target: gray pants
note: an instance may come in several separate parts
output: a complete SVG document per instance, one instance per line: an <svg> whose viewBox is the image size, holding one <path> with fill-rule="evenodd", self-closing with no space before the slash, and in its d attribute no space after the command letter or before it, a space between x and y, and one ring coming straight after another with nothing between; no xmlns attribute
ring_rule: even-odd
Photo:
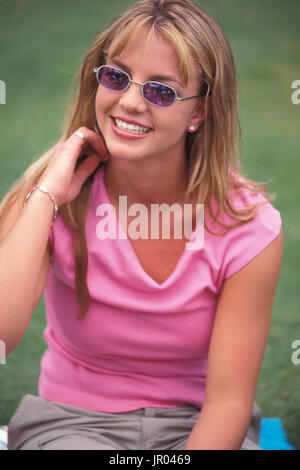
<svg viewBox="0 0 300 470"><path fill-rule="evenodd" d="M69 406L46 400L42 397L27 394L22 399L8 426L8 450L147 450L183 450L188 437L200 413L199 409L191 405L179 408L155 408L149 407L127 412L115 413L98 412ZM259 450L259 440L261 413L258 406L254 404L252 420L246 437L240 450Z"/></svg>

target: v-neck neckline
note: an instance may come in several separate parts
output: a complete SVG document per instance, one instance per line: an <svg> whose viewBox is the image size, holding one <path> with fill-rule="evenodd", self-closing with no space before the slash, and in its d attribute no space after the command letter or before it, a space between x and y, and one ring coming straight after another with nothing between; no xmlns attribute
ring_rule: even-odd
<svg viewBox="0 0 300 470"><path fill-rule="evenodd" d="M105 174L104 165L98 170L103 173L99 175L100 177L101 186L103 191L105 202L112 206L115 220L117 223L118 229L122 239L124 239L133 257L134 261L146 282L152 286L158 289L162 289L166 287L178 276L182 269L182 266L185 261L191 254L194 250L187 249L187 246L192 243L195 237L196 232L199 228L197 225L195 228L190 239L186 244L184 250L180 256L174 268L167 278L161 283L158 282L147 273L141 263L133 246L124 229L117 216L116 211L114 206L111 202L105 185Z"/></svg>

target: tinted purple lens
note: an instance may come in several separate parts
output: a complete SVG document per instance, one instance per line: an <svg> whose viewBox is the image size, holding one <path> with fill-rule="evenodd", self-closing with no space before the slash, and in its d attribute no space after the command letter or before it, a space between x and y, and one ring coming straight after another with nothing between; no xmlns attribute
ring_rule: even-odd
<svg viewBox="0 0 300 470"><path fill-rule="evenodd" d="M102 67L99 71L98 79L100 84L109 89L121 91L125 89L127 86L129 82L128 76L123 72L116 69L112 67L104 66L106 67Z"/></svg>
<svg viewBox="0 0 300 470"><path fill-rule="evenodd" d="M168 106L172 105L175 99L175 91L171 88L165 85L153 82L147 82L143 88L143 92L145 99L154 104L161 106Z"/></svg>

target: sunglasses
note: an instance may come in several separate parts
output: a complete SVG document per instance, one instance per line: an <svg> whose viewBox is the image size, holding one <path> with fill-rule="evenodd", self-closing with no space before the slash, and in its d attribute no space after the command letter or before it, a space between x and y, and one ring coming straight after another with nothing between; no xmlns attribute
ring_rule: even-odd
<svg viewBox="0 0 300 470"><path fill-rule="evenodd" d="M172 105L177 101L185 101L194 98L200 97L202 95L193 96L185 98L178 97L176 90L173 88L164 84L154 81L148 81L142 84L142 83L132 80L127 73L114 67L104 65L93 69L96 74L98 83L109 90L123 92L127 90L132 83L140 85L143 98L148 102L154 105L162 107L167 107Z"/></svg>

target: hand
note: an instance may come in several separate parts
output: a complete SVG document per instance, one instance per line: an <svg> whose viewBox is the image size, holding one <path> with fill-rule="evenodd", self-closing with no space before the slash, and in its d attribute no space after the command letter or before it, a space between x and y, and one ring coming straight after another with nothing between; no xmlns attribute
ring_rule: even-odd
<svg viewBox="0 0 300 470"><path fill-rule="evenodd" d="M53 155L50 159L48 165L37 185L44 185L54 197L55 201L59 206L72 201L77 197L84 183L97 167L101 161L107 161L109 158L109 154L101 136L95 132L85 127L81 127L76 131L80 131L84 135L84 139L74 133L64 142L56 145ZM76 165L80 157L85 157L79 165Z"/></svg>

